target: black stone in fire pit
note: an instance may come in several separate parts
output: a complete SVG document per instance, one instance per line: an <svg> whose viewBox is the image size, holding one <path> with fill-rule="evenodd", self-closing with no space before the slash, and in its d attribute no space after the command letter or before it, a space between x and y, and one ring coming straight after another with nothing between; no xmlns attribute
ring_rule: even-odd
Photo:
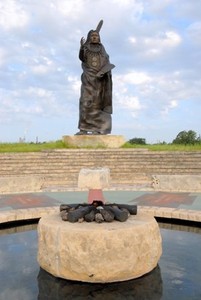
<svg viewBox="0 0 201 300"><path fill-rule="evenodd" d="M127 220L130 214L132 215L136 215L137 213L137 206L135 205L119 204L112 203L114 204L103 204L102 201L93 201L93 203L91 204L61 204L60 207L60 214L63 221L68 221L73 223L76 222L80 222L84 221L89 222L96 221L97 223L108 222L112 222L113 220L117 220L121 222L123 222Z"/></svg>

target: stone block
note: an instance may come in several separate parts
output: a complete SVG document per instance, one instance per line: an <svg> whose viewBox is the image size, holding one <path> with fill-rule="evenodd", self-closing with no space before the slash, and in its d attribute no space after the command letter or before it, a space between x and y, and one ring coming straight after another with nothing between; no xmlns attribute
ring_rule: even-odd
<svg viewBox="0 0 201 300"><path fill-rule="evenodd" d="M21 192L19 193L30 192L37 192L41 190L44 183L44 177L42 176L32 175L22 176L18 175L16 176L0 177L0 193L4 194L9 193L16 193Z"/></svg>
<svg viewBox="0 0 201 300"><path fill-rule="evenodd" d="M133 279L141 276L153 270L157 265L162 253L162 242L159 227L154 217L141 214L130 216L126 222L113 221L112 223L106 223L99 224L94 222L90 223L85 222L81 223L77 223L63 222L59 214L55 214L41 218L38 225L38 260L39 264L42 268L56 277L72 280L87 282L101 282L99 283L122 281Z"/></svg>
<svg viewBox="0 0 201 300"><path fill-rule="evenodd" d="M87 147L96 148L100 147L107 148L120 148L126 141L124 137L120 135L76 135L72 136L63 136L63 142L68 145L71 146L80 148Z"/></svg>
<svg viewBox="0 0 201 300"><path fill-rule="evenodd" d="M173 175L168 175L164 174L166 175L153 175L152 178L152 185L155 190L162 191L177 191L181 192L198 191L196 192L201 191L201 175L179 175L171 174Z"/></svg>
<svg viewBox="0 0 201 300"><path fill-rule="evenodd" d="M78 181L78 187L80 188L97 189L101 189L108 188L110 185L110 172L109 168L82 168L79 174Z"/></svg>

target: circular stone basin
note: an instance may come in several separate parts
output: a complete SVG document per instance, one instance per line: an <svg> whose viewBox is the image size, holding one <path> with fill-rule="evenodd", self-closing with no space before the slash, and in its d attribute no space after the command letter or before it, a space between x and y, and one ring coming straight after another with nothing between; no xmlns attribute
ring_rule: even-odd
<svg viewBox="0 0 201 300"><path fill-rule="evenodd" d="M162 253L162 242L159 227L154 217L139 213L138 215L130 216L126 222L113 221L112 223L103 223L99 224L94 222L90 223L85 222L81 223L72 223L62 221L59 213L41 218L38 225L38 261L40 266L45 270L55 276L66 279L87 282L96 282L103 283L130 280L141 276L149 272L156 267Z"/></svg>

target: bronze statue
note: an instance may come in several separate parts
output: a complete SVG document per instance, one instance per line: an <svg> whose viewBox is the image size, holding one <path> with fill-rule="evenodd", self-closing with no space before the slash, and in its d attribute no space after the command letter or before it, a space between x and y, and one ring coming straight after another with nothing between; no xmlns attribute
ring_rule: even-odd
<svg viewBox="0 0 201 300"><path fill-rule="evenodd" d="M81 93L79 107L79 121L78 128L81 130L75 135L98 134L107 134L111 133L112 95L112 78L111 71L115 66L110 63L108 54L106 52L104 47L101 43L99 33L103 23L102 19L95 30L90 30L86 40L82 36L80 43L79 59L82 61L82 66L83 72L81 76Z"/></svg>

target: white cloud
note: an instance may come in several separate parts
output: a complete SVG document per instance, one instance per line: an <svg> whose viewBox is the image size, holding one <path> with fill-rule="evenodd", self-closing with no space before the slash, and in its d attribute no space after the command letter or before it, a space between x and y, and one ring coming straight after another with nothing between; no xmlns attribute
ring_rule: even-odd
<svg viewBox="0 0 201 300"><path fill-rule="evenodd" d="M150 11L154 12L155 13L160 13L166 9L171 3L175 1L176 0L162 0L164 1L152 0L153 1L146 0L145 2L147 5Z"/></svg>
<svg viewBox="0 0 201 300"><path fill-rule="evenodd" d="M125 96L123 96L119 99L119 103L124 107L125 107L130 110L135 111L141 110L142 106L140 103L138 98L137 97L129 96L123 95Z"/></svg>
<svg viewBox="0 0 201 300"><path fill-rule="evenodd" d="M137 38L133 36L129 36L131 37L128 37L128 41L132 44L136 44L137 42Z"/></svg>
<svg viewBox="0 0 201 300"><path fill-rule="evenodd" d="M0 66L4 64L5 63L6 53L5 49L4 48L0 48Z"/></svg>
<svg viewBox="0 0 201 300"><path fill-rule="evenodd" d="M5 30L9 30L15 28L20 28L24 26L28 23L29 19L28 13L23 9L23 6L22 6L15 1L13 0L5 0L7 1L2 1L0 4L0 24Z"/></svg>
<svg viewBox="0 0 201 300"><path fill-rule="evenodd" d="M35 65L37 66L33 66L32 69L33 73L38 74L43 74L48 73L49 67L46 65Z"/></svg>
<svg viewBox="0 0 201 300"><path fill-rule="evenodd" d="M78 18L80 13L84 10L85 1L81 0L67 0L69 1L63 0L57 0L51 3L51 8L55 9L53 10L58 10L60 14L64 15L66 17L70 16L71 17L76 18L74 17Z"/></svg>
<svg viewBox="0 0 201 300"><path fill-rule="evenodd" d="M51 60L47 57L45 57L41 56L39 61L37 58L34 59L35 63L36 64L31 67L33 73L38 74L45 74L49 72L53 71L57 68L56 67L54 64L52 60Z"/></svg>
<svg viewBox="0 0 201 300"><path fill-rule="evenodd" d="M174 108L178 106L178 102L176 100L172 100L170 103L170 108Z"/></svg>
<svg viewBox="0 0 201 300"><path fill-rule="evenodd" d="M161 112L161 116L167 116L170 112L170 110L176 108L178 106L178 102L175 100L171 100L169 101L171 102L167 103L166 104L163 108L162 106Z"/></svg>
<svg viewBox="0 0 201 300"><path fill-rule="evenodd" d="M160 32L160 31L156 34L158 35L147 37L137 38L131 35L128 39L130 43L134 45L134 47L139 44L143 48L146 55L160 55L172 48L179 46L182 40L181 36L177 33L173 31Z"/></svg>
<svg viewBox="0 0 201 300"><path fill-rule="evenodd" d="M73 78L73 80L71 82L72 91L74 92L74 96L75 94L78 98L79 97L81 84L80 80L76 79L78 78Z"/></svg>
<svg viewBox="0 0 201 300"><path fill-rule="evenodd" d="M132 84L137 85L144 84L151 81L151 77L149 76L144 72L138 72L132 71L134 72L130 72L124 75L121 75L119 76L119 80L121 80L126 84Z"/></svg>
<svg viewBox="0 0 201 300"><path fill-rule="evenodd" d="M112 0L112 4L115 5L117 5L121 7L122 8L124 8L131 9L131 8L135 10L135 12L139 12L138 13L143 11L143 7L142 3L138 2L140 1L132 0Z"/></svg>

